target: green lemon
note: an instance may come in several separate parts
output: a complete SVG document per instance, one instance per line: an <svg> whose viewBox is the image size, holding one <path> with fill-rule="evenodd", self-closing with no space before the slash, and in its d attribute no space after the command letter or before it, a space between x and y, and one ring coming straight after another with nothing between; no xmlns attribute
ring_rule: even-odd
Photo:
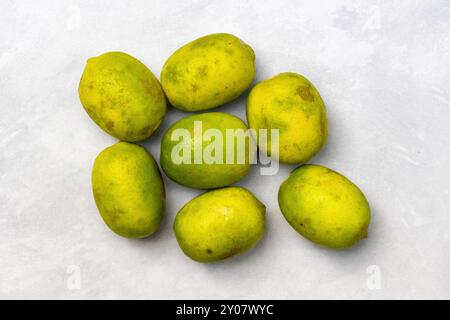
<svg viewBox="0 0 450 320"><path fill-rule="evenodd" d="M188 43L174 52L164 64L161 74L161 82L168 99L173 107L186 111L199 111L217 107L233 100L243 93L252 83L255 72L254 62L255 56L251 47L238 38L230 34L220 33L205 36Z"/></svg>
<svg viewBox="0 0 450 320"><path fill-rule="evenodd" d="M247 189L239 187L228 187L204 193L188 202L177 214L174 223L174 231L178 242L183 252L192 259L199 262L210 262L225 259L245 251L254 246L263 236L265 228L265 206Z"/></svg>
<svg viewBox="0 0 450 320"><path fill-rule="evenodd" d="M365 196L357 186L339 173L319 165L304 165L294 170L287 180L283 182L279 190L278 199L280 208L285 218L294 229L303 236L315 243L332 248L345 248L353 245L360 240L367 237L370 220L370 208Z"/></svg>
<svg viewBox="0 0 450 320"><path fill-rule="evenodd" d="M119 142L101 152L95 160L92 173L92 188L97 207L104 221L112 231L126 238L141 238L149 236L159 229L165 211L165 194L163 182L157 165L150 153L142 147L132 143L124 142Z"/></svg>
<svg viewBox="0 0 450 320"><path fill-rule="evenodd" d="M159 127L166 113L166 100L162 89L157 79L149 69L141 62L128 54L120 52L109 52L88 60L79 84L79 96L82 104L88 114L99 127L109 134L121 140L133 142L146 139Z"/></svg>
<svg viewBox="0 0 450 320"><path fill-rule="evenodd" d="M258 144L261 149L268 154L277 157L281 163L297 164L304 163L317 154L326 142L328 133L328 124L325 106L316 88L304 77L298 74L287 72L258 83L251 91L247 103L247 118L250 129L255 129L258 136ZM278 130L279 144L277 150L272 150L272 129ZM268 141L266 146L261 143L260 132L261 128L268 130Z"/></svg>
<svg viewBox="0 0 450 320"><path fill-rule="evenodd" d="M209 112L211 113L196 114L183 118L172 125L165 133L162 139L160 157L160 162L163 170L169 178L181 184L192 188L209 189L227 186L237 182L247 175L250 169L254 154L251 150L250 146L253 141L243 121L235 116L220 112Z"/></svg>

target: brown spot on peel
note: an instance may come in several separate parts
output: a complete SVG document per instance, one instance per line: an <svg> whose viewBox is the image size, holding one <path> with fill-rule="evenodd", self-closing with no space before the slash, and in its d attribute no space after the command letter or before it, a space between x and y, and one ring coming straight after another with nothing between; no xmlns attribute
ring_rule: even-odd
<svg viewBox="0 0 450 320"><path fill-rule="evenodd" d="M147 127L142 128L140 132L141 135L144 135L148 133L151 129L151 127L149 126L145 126Z"/></svg>
<svg viewBox="0 0 450 320"><path fill-rule="evenodd" d="M206 65L203 66L198 68L197 71L198 76L203 77L207 77L208 73L208 66Z"/></svg>
<svg viewBox="0 0 450 320"><path fill-rule="evenodd" d="M198 91L199 87L197 85L193 84L191 84L192 92L194 92L194 93Z"/></svg>
<svg viewBox="0 0 450 320"><path fill-rule="evenodd" d="M361 230L360 235L360 239L368 238L368 227L365 227L365 228Z"/></svg>
<svg viewBox="0 0 450 320"><path fill-rule="evenodd" d="M105 125L108 130L112 130L114 126L114 122L110 120L108 120L105 124Z"/></svg>
<svg viewBox="0 0 450 320"><path fill-rule="evenodd" d="M310 86L309 85L307 86L301 86L297 87L296 92L302 99L309 102L313 102L315 100L313 95L310 90Z"/></svg>

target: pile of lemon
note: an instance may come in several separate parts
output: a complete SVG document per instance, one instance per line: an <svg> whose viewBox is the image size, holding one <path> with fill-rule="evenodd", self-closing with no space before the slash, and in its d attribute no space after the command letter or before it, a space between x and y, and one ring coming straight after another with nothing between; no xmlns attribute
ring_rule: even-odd
<svg viewBox="0 0 450 320"><path fill-rule="evenodd" d="M289 224L304 237L320 245L335 248L347 248L366 236L371 214L368 202L358 187L339 173L318 165L303 165L321 150L327 139L328 131L326 108L316 88L305 77L288 71L261 82L251 89L247 102L247 125L238 117L222 112L195 113L176 122L165 132L161 143L160 164L166 175L171 179L187 187L210 190L196 197L183 206L176 216L173 226L178 243L185 254L196 261L207 262L225 259L253 247L264 236L266 206L247 189L240 187L229 187L247 175L253 163L249 150L250 143L244 144L244 161L237 161L238 151L231 155L233 161L225 161L227 141L236 137L226 135L228 131L253 129L253 136L259 149L281 163L300 164L280 186L278 197L280 209ZM165 192L163 180L157 163L149 152L134 142L149 138L161 124L164 119L169 103L175 108L188 112L201 111L214 108L234 100L246 91L252 83L255 75L255 54L251 47L235 36L223 33L207 35L183 46L174 52L164 64L159 81L145 65L130 55L120 52L109 52L88 60L79 85L79 97L86 112L100 128L121 141L103 150L95 160L92 175L92 185L95 202L104 221L115 233L128 238L141 238L149 236L159 229L165 210ZM223 135L222 148L213 150L215 161L195 161L196 147L207 147L211 139L198 139L194 130L199 122L204 130L212 128L217 136ZM176 156L187 157L189 161L179 162ZM180 140L180 134L187 134L188 138ZM278 138L270 134L275 129ZM264 140L260 133L267 133Z"/></svg>

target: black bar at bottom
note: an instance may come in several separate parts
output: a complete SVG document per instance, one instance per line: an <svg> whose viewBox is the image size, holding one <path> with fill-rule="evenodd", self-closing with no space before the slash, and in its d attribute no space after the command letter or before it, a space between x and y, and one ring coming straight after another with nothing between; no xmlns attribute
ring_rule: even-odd
<svg viewBox="0 0 450 320"><path fill-rule="evenodd" d="M41 311L43 315L58 314L57 310L61 308L69 315L82 317L95 315L104 316L108 314L129 319L138 313L145 316L145 319L158 319L162 316L168 318L185 319L288 319L295 315L299 317L310 317L315 314L320 317L329 316L354 316L358 318L369 316L386 316L391 313L391 309L398 306L403 315L413 313L417 316L418 311L430 312L445 308L447 310L450 305L447 300L435 301L422 301L414 300L410 301L392 300L387 301L375 300L348 300L344 301L334 300L321 301L313 300L184 300L61 300L54 301L48 300L28 300L24 301L10 300L8 301L0 301L0 307L3 313L9 310L16 317L27 311L37 316Z"/></svg>

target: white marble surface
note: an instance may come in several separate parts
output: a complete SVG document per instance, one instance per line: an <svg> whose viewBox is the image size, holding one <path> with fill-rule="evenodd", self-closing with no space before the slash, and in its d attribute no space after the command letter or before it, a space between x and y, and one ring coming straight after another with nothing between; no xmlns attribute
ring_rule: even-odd
<svg viewBox="0 0 450 320"><path fill-rule="evenodd" d="M179 1L25 1L2 0L0 4L0 211L0 298L238 298L288 298L450 298L450 85L450 6L448 1ZM316 85L325 100L329 112L330 136L327 146L312 162L328 166L345 174L363 189L371 204L373 216L369 239L350 250L338 252L317 247L301 238L283 219L276 201L278 187L293 167L283 166L277 176L260 176L257 169L239 185L248 186L267 206L268 229L264 240L253 250L234 259L209 265L195 263L184 256L178 248L171 227L176 211L199 191L181 187L166 179L168 207L163 227L157 234L145 240L127 240L114 235L101 220L91 195L90 174L93 161L100 150L116 142L92 122L81 106L77 94L77 85L87 58L111 50L125 51L137 57L158 75L166 58L179 46L202 35L215 32L229 32L237 35L253 46L257 57L257 81L286 70L302 73ZM170 109L161 131L143 144L158 158L160 136L167 126L185 114ZM246 96L219 109L243 117ZM380 275L379 287L371 282Z"/></svg>

